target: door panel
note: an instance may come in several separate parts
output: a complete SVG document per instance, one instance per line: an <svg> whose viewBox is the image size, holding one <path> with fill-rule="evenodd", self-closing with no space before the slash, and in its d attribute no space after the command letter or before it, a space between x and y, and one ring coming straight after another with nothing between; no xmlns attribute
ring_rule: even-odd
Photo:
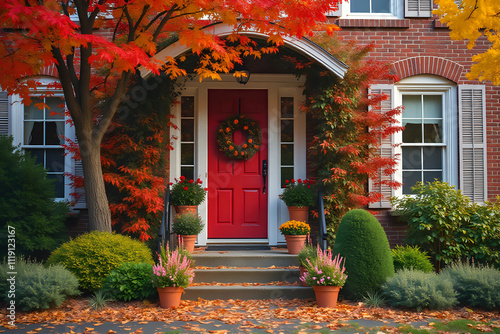
<svg viewBox="0 0 500 334"><path fill-rule="evenodd" d="M262 161L267 159L268 142L267 133L268 111L267 90L208 90L208 131L209 135L208 170L208 238L267 238L267 193L263 193ZM216 134L219 124L228 117L238 112L258 122L263 134L261 149L252 157L246 161L229 159L217 149ZM236 131L232 139L237 144L242 143L245 139L244 133Z"/></svg>

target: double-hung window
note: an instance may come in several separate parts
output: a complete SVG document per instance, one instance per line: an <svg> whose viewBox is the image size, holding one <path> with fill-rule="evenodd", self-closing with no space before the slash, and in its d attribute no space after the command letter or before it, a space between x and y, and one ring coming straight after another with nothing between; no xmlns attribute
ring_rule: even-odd
<svg viewBox="0 0 500 334"><path fill-rule="evenodd" d="M401 80L395 87L395 105L402 105L404 109L401 116L401 123L404 127L403 131L397 134L394 142L400 145L394 151L400 154L400 167L397 174L397 180L403 183L403 187L395 193L404 195L411 194L411 188L418 182L432 182L436 180L444 181L454 185L458 186L458 116L456 98L456 86L447 80L431 76L417 76Z"/></svg>
<svg viewBox="0 0 500 334"><path fill-rule="evenodd" d="M55 180L55 198L65 198L65 157L63 145L64 144L65 126L64 101L62 97L33 97L31 105L24 105L23 136L23 150L35 158L37 164L41 164L47 171L47 178Z"/></svg>

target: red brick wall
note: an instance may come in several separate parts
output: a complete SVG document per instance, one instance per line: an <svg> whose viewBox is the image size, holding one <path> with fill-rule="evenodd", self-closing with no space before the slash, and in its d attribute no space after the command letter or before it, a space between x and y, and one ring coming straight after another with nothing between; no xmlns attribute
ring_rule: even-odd
<svg viewBox="0 0 500 334"><path fill-rule="evenodd" d="M488 198L493 201L500 193L500 88L493 86L489 83L468 80L465 76L472 64L471 56L485 51L489 44L486 38L480 38L476 43L476 47L472 50L467 50L466 41L452 41L449 36L449 30L434 17L425 19L379 20L345 19L338 19L332 18L331 22L339 25L343 30L336 32L343 39L347 41L356 40L358 44L365 45L374 42L374 50L368 55L376 60L391 63L393 72L401 79L414 75L423 74L432 74L441 76L459 84L486 84L487 141L488 159L487 163L488 173ZM406 226L390 215L388 211L380 211L376 215L386 232L392 247L401 243L405 236Z"/></svg>

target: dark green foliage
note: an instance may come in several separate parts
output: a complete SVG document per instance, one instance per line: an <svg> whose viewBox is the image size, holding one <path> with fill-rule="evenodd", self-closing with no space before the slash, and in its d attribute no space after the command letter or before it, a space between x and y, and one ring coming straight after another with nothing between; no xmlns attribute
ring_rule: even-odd
<svg viewBox="0 0 500 334"><path fill-rule="evenodd" d="M442 271L441 276L446 277L452 281L455 290L458 294L458 299L461 305L487 309L496 309L500 308L500 271L488 266L476 266L472 264L462 263L456 263L448 266Z"/></svg>
<svg viewBox="0 0 500 334"><path fill-rule="evenodd" d="M176 216L173 220L173 232L179 235L196 235L200 233L203 229L204 225L202 218L198 215L193 213L185 213Z"/></svg>
<svg viewBox="0 0 500 334"><path fill-rule="evenodd" d="M429 253L439 269L441 265L472 257L476 262L500 265L500 203L488 203L484 206L471 203L469 199L451 186L444 182L436 181L432 183L419 183L411 189L416 196L407 196L393 199L393 204L400 219L408 224L407 243L417 245Z"/></svg>
<svg viewBox="0 0 500 334"><path fill-rule="evenodd" d="M106 232L99 232L95 231L83 235L62 245L52 253L48 260L49 264L60 263L76 275L82 288L88 290L92 291L100 289L105 279L113 269L118 268L123 262L149 263L154 264L150 250L146 245L127 236Z"/></svg>
<svg viewBox="0 0 500 334"><path fill-rule="evenodd" d="M432 272L434 268L426 252L421 251L418 246L396 246L396 248L392 250L394 265L395 270L405 269L403 268L409 269L420 270L424 272Z"/></svg>
<svg viewBox="0 0 500 334"><path fill-rule="evenodd" d="M280 197L284 202L286 206L309 207L313 206L315 203L315 199L316 195L311 182L307 179L303 181L299 179L296 183L295 180L290 181L286 180L286 185Z"/></svg>
<svg viewBox="0 0 500 334"><path fill-rule="evenodd" d="M339 225L335 244L333 250L334 254L340 253L345 259L345 265L348 278L346 283L341 292L349 298L357 300L363 298L368 292L372 293L377 291L394 272L393 260L388 240L384 230L375 217L367 211L359 209L355 209L348 212L342 219Z"/></svg>
<svg viewBox="0 0 500 334"><path fill-rule="evenodd" d="M42 166L35 164L35 160L28 156L24 156L22 152L13 147L11 137L0 136L0 249L5 253L7 249L7 240L8 226L15 227L16 256L24 255L43 259L53 250L66 240L65 216L68 211L67 204L53 200L55 195L53 180L48 179Z"/></svg>
<svg viewBox="0 0 500 334"><path fill-rule="evenodd" d="M152 282L153 269L151 264L147 263L134 263L128 262L121 265L121 266L111 271L111 273L106 278L103 285L104 292L116 299L127 301L135 299L144 300L157 292Z"/></svg>
<svg viewBox="0 0 500 334"><path fill-rule="evenodd" d="M446 309L452 307L457 304L456 292L454 291L452 282L449 278L433 273L425 273L421 271L408 269L404 269L397 272L395 276L389 278L382 288L383 293L388 303L392 306L397 307L422 309L420 308L437 309Z"/></svg>
<svg viewBox="0 0 500 334"><path fill-rule="evenodd" d="M45 267L41 264L27 261L23 258L17 258L15 262L15 287L13 290L15 294L16 307L24 311L28 311L40 309L45 309L56 306L59 307L67 297L79 294L78 287L78 281L72 273L60 265ZM0 276L2 283L2 299L7 300L13 299L8 285L3 284L11 276L6 274L11 271L5 262L0 267Z"/></svg>
<svg viewBox="0 0 500 334"><path fill-rule="evenodd" d="M311 245L310 244L306 244L302 250L298 253L298 259L301 266L305 266L307 263L307 258L313 264L317 257L317 249Z"/></svg>

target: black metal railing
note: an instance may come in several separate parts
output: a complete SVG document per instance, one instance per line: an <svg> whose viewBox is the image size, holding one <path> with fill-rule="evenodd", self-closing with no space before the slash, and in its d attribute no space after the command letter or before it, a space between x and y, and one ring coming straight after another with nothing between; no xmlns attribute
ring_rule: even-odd
<svg viewBox="0 0 500 334"><path fill-rule="evenodd" d="M318 201L319 205L318 212L318 222L319 228L318 243L323 251L327 248L327 233L325 216L324 209L324 205L322 192L321 189L318 193Z"/></svg>
<svg viewBox="0 0 500 334"><path fill-rule="evenodd" d="M158 251L165 247L165 240L170 241L170 235L171 227L170 214L171 210L170 199L170 187L168 183L165 190L164 203L164 207L161 224L158 236Z"/></svg>

